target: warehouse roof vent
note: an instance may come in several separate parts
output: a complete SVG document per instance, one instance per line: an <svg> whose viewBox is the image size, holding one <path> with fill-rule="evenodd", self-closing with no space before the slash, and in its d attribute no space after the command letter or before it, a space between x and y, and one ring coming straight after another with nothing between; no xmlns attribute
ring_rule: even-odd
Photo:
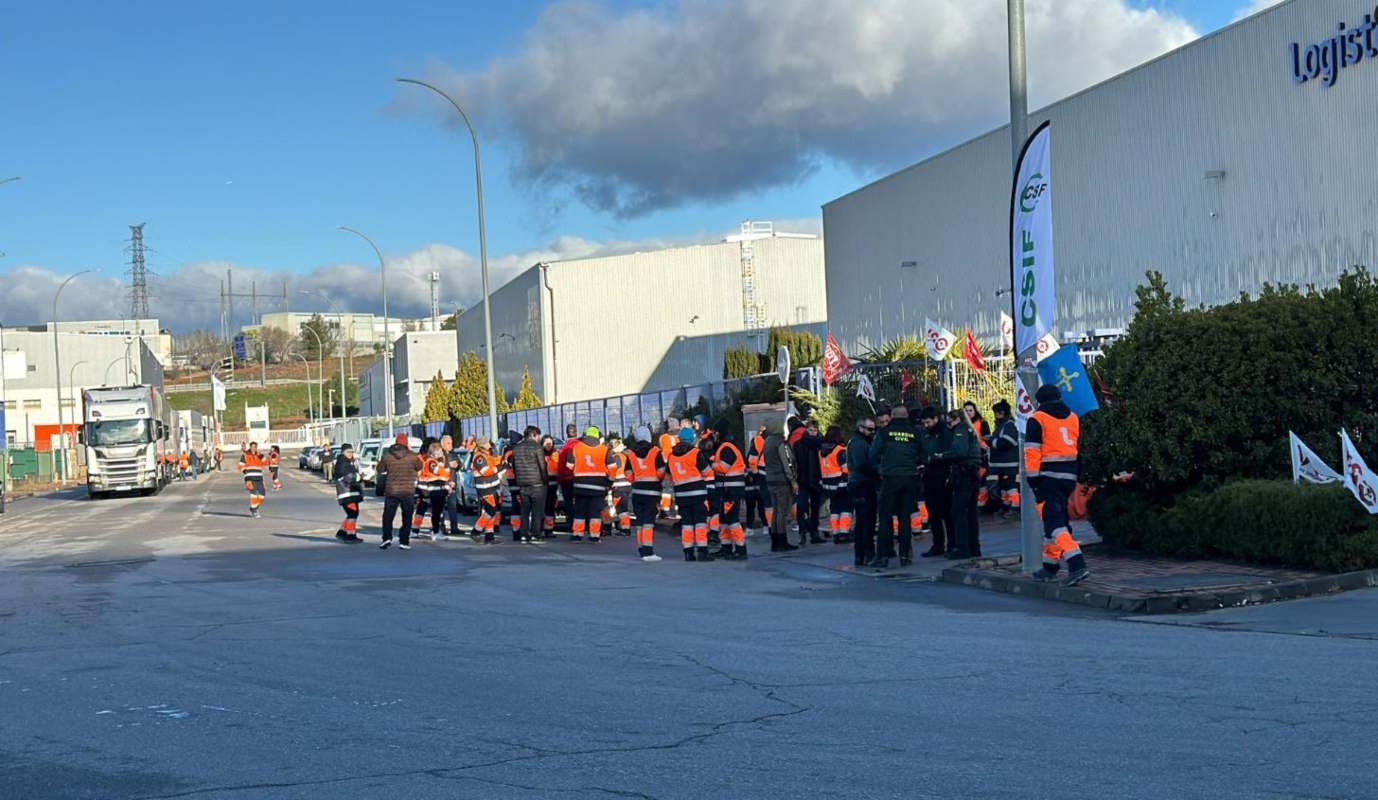
<svg viewBox="0 0 1378 800"><path fill-rule="evenodd" d="M745 220L741 224L739 235L731 235L724 237L724 242L734 243L772 238L817 239L816 234L777 232L772 221L761 221Z"/></svg>

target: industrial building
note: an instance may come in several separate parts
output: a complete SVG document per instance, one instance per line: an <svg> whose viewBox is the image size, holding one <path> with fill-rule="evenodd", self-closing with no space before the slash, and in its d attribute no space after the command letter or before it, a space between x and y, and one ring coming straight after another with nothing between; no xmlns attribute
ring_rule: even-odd
<svg viewBox="0 0 1378 800"><path fill-rule="evenodd" d="M50 322L34 326L18 326L7 328L7 330L25 331L46 330L51 332L56 325L58 332L114 336L122 338L133 337L143 342L152 352L162 366L167 367L171 362L173 346L173 337L169 332L160 328L160 321L156 318L140 319L92 320L81 320Z"/></svg>
<svg viewBox="0 0 1378 800"><path fill-rule="evenodd" d="M1133 315L1136 288L1149 270L1158 270L1189 305L1224 302L1272 283L1332 285L1341 271L1356 265L1378 266L1378 198L1371 169L1378 77L1378 43L1372 0L1289 0L1032 114L1028 130L1051 120L1052 185L1058 331L1065 337L1097 329L1123 327ZM833 332L848 351L921 331L927 316L955 329L968 324L987 340L996 339L1000 311L1011 309L1009 247L1011 144L1008 126L986 134L825 204L823 211L827 261L828 318Z"/></svg>
<svg viewBox="0 0 1378 800"><path fill-rule="evenodd" d="M721 242L644 252L535 264L490 295L497 380L511 396L518 390L524 371L530 369L536 391L545 403L562 403L721 379L724 350L740 345L761 349L769 326L795 326L821 330L826 314L822 241L814 235L777 233L770 223L744 223L741 233ZM458 349L485 356L483 306L478 304L459 316Z"/></svg>
<svg viewBox="0 0 1378 800"><path fill-rule="evenodd" d="M73 434L82 417L81 392L87 388L141 384L163 385L163 371L157 355L150 347L157 337L116 336L102 333L65 333L70 323L64 322L56 335L60 372L55 361L54 335L48 326L39 325L29 329L6 328L0 336L1 365L0 394L3 398L5 444L24 447L35 445L41 450L47 449L58 430L60 403L63 422Z"/></svg>
<svg viewBox="0 0 1378 800"><path fill-rule="evenodd" d="M384 317L369 313L338 313L332 312L268 312L261 315L262 327L281 329L295 335L308 322L317 315L336 333L341 344L346 345L352 342L356 350L365 351L381 345L386 340ZM431 320L417 321L389 317L386 322L387 331L394 339L405 332L429 327ZM260 325L246 325L241 328L241 332L250 335L255 335Z"/></svg>
<svg viewBox="0 0 1378 800"><path fill-rule="evenodd" d="M442 373L447 380L452 380L458 364L458 353L455 333L451 331L419 331L404 334L395 339L393 346L393 410L395 415L402 416L420 413L424 407L426 395L437 373ZM382 358L375 359L359 376L359 394L360 414L364 416L383 416L385 412L385 384Z"/></svg>

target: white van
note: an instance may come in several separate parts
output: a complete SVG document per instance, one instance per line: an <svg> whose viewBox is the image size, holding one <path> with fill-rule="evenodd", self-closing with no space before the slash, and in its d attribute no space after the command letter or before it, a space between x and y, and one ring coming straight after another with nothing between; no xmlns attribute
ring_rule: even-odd
<svg viewBox="0 0 1378 800"><path fill-rule="evenodd" d="M382 440L377 438L364 440L356 446L356 459L360 475L360 480L363 485L372 485L376 477L376 467L381 451Z"/></svg>

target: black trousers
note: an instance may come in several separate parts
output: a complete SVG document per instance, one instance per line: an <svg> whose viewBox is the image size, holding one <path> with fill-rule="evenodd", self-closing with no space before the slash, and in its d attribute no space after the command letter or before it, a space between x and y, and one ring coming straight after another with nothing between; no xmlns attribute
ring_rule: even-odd
<svg viewBox="0 0 1378 800"><path fill-rule="evenodd" d="M576 500L574 492L572 479L571 481L559 481L560 492L560 496L567 519L567 523L571 525L575 516Z"/></svg>
<svg viewBox="0 0 1378 800"><path fill-rule="evenodd" d="M956 550L958 543L952 530L951 511L951 489L948 482L948 475L945 473L935 476L928 475L923 479L924 499L929 516L929 523L933 538L932 548L936 551Z"/></svg>
<svg viewBox="0 0 1378 800"><path fill-rule="evenodd" d="M967 556L977 556L981 554L979 527L978 493L981 481L978 468L974 466L953 466L951 473L951 507L952 529L955 536L958 550Z"/></svg>
<svg viewBox="0 0 1378 800"><path fill-rule="evenodd" d="M427 500L431 522L431 532L438 534L444 532L445 510L449 493L448 489L428 490L427 495Z"/></svg>
<svg viewBox="0 0 1378 800"><path fill-rule="evenodd" d="M415 497L411 495L401 497L391 496L385 496L382 523L382 540L386 542L392 540L392 531L395 517L401 511L401 525L398 538L401 544L409 544L413 514L415 510Z"/></svg>
<svg viewBox="0 0 1378 800"><path fill-rule="evenodd" d="M766 526L766 509L769 504L769 495L762 477L753 475L748 478L748 484L744 500L745 512L743 523L746 528L753 529Z"/></svg>
<svg viewBox="0 0 1378 800"><path fill-rule="evenodd" d="M890 558L896 555L894 537L891 519L897 517L899 532L898 555L902 558L912 558L912 546L911 513L917 510L918 480L917 475L913 478L903 477L884 477L879 497L880 522L877 545L877 557Z"/></svg>
<svg viewBox="0 0 1378 800"><path fill-rule="evenodd" d="M540 485L519 487L518 493L519 499L517 503L520 513L520 527L524 536L528 538L538 538L542 529L546 504L546 488Z"/></svg>
<svg viewBox="0 0 1378 800"><path fill-rule="evenodd" d="M819 534L819 515L822 503L822 492L818 489L800 485L796 500L796 515L802 542L805 535L813 536Z"/></svg>
<svg viewBox="0 0 1378 800"><path fill-rule="evenodd" d="M877 493L872 486L858 484L849 486L850 497L854 512L854 563L859 566L864 564L876 556Z"/></svg>

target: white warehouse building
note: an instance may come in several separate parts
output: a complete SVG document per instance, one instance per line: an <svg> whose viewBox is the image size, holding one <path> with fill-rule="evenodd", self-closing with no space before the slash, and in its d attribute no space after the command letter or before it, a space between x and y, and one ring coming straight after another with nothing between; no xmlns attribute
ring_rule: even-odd
<svg viewBox="0 0 1378 800"><path fill-rule="evenodd" d="M1371 150L1378 118L1378 40L1372 0L1289 0L1032 114L1028 130L1051 120L1051 160L1058 330L1064 337L1102 328L1122 328L1133 315L1136 286L1154 269L1191 305L1225 302L1270 283L1330 285L1343 270L1358 265L1378 268L1378 193ZM1007 125L832 201L823 207L827 263L828 320L835 335L849 351L921 331L928 316L955 330L967 324L988 341L996 338L1000 311L1011 309L1009 253L1011 142ZM1340 65L1326 73L1337 52Z"/></svg>
<svg viewBox="0 0 1378 800"><path fill-rule="evenodd" d="M813 235L776 233L770 223L745 223L741 234L716 243L635 253L536 264L491 294L496 377L510 397L519 389L523 372L529 368L536 391L547 405L678 387L722 378L723 352L740 344L759 350L770 326L802 327L821 333L826 316L822 241ZM460 315L457 331L459 350L484 356L484 312L480 303Z"/></svg>

